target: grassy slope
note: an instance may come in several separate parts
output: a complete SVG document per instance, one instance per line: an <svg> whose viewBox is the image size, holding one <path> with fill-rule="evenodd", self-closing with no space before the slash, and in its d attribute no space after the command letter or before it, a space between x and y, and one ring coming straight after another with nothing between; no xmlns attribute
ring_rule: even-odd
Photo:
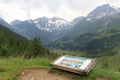
<svg viewBox="0 0 120 80"><path fill-rule="evenodd" d="M66 72L58 70L56 71L57 70L53 70L51 71L55 71L55 72L63 74L73 78L75 78L75 80L94 80L96 76L97 77L101 77L110 78L114 80L120 80L120 64L119 66L120 58L119 60L120 56L120 53L117 54L113 56L106 56L98 58L97 57L97 61L96 65L90 73L90 74L86 76L82 76L71 73ZM0 58L0 80L4 80L12 78L12 79L18 75L22 69L27 68L39 68L37 67L43 68L47 68L51 67L48 65L50 64L52 60L51 59L41 58L29 59L29 60L22 58L15 58L11 57L9 58Z"/></svg>

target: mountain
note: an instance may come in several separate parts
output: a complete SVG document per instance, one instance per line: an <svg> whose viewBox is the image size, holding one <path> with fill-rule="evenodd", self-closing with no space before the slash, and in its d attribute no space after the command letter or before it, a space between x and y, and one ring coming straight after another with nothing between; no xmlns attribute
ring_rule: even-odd
<svg viewBox="0 0 120 80"><path fill-rule="evenodd" d="M59 31L69 28L69 27L71 24L67 21L58 17L54 17L49 19L50 18L43 17L41 18L35 19L34 22L35 22L37 27L42 30L45 31L50 32Z"/></svg>
<svg viewBox="0 0 120 80"><path fill-rule="evenodd" d="M69 23L69 22L61 18L57 17L50 18L45 17L39 18L32 20L33 19L27 20L25 20L28 21L30 23L36 25L34 26L41 30L49 32L59 31L69 27L66 27L72 24ZM12 25L16 26L25 22L26 21L14 20L16 21L11 22Z"/></svg>
<svg viewBox="0 0 120 80"><path fill-rule="evenodd" d="M107 29L108 28L108 24L114 19L116 19L120 18L120 9L119 8L117 9L113 7L112 7L108 4L104 4L106 5L99 6L93 10L93 11L89 13L87 17L86 17L81 21L77 22L79 23L74 24L74 28L75 26L74 31L73 29L70 35L70 36L75 37L85 33L98 33L102 31L103 30ZM103 15L104 13L104 17ZM93 15L95 16L92 16Z"/></svg>
<svg viewBox="0 0 120 80"><path fill-rule="evenodd" d="M17 20L15 20L10 23L12 25L16 25L21 23L23 21Z"/></svg>
<svg viewBox="0 0 120 80"><path fill-rule="evenodd" d="M14 26L15 26L15 30L13 31L15 31L21 35L27 37L29 39L33 39L35 37L40 37L42 41L44 44L48 44L62 37L67 34L68 30L69 31L70 28L71 30L72 25L71 23L61 18L57 17L50 18L44 17L40 17L42 18L38 18L33 20L32 19L24 21L20 21L16 20L10 23Z"/></svg>
<svg viewBox="0 0 120 80"><path fill-rule="evenodd" d="M73 25L75 27L69 33L69 34L64 37L60 39L55 41L54 43L50 45L53 48L60 48L66 50L66 49L69 50L80 51L84 51L91 55L97 56L98 55L103 55L103 53L107 54L108 53L110 55L115 53L114 50L118 48L120 48L120 9L118 8L111 7L109 4L104 4L106 5L99 6L91 12L88 15L88 16L83 19L79 22ZM116 52L117 54L117 49Z"/></svg>
<svg viewBox="0 0 120 80"><path fill-rule="evenodd" d="M75 24L83 20L85 17L81 16L79 17L78 17L72 20L71 23L74 24Z"/></svg>
<svg viewBox="0 0 120 80"><path fill-rule="evenodd" d="M0 19L0 24L10 29L11 30L15 30L15 27L11 25L1 18Z"/></svg>
<svg viewBox="0 0 120 80"><path fill-rule="evenodd" d="M91 12L88 14L87 18L92 19L98 19L104 17L113 15L112 16L115 14L120 12L120 9L119 8L115 8L109 5L110 4L104 4L106 5L99 6Z"/></svg>

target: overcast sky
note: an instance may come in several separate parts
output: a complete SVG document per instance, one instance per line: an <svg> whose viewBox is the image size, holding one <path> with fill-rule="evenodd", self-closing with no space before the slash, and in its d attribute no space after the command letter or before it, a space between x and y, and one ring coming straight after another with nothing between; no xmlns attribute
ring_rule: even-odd
<svg viewBox="0 0 120 80"><path fill-rule="evenodd" d="M7 22L11 22L11 21L16 19L23 20L30 19L34 19L36 18L45 16L49 18L57 16L58 17L64 18L65 19L69 21L70 21L75 18L79 16L86 16L90 11L94 9L98 6L109 3L109 4L113 6L120 7L120 0L0 0L0 17L7 21Z"/></svg>

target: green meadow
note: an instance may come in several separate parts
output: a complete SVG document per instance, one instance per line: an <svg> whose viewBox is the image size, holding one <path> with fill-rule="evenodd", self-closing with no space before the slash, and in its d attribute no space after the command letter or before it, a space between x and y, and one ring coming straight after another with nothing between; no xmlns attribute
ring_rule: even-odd
<svg viewBox="0 0 120 80"><path fill-rule="evenodd" d="M59 74L60 73L64 74L69 77L74 78L76 80L95 80L96 77L100 77L109 78L113 80L120 80L120 64L119 66L120 58L119 60L120 54L117 54L113 56L107 56L96 58L97 61L95 66L88 75L85 76L79 75L72 73L67 72L59 70L53 69L50 67L50 63L55 59L53 59L42 57L32 58L28 59L22 58L17 58L13 57L3 58L1 56L0 61L0 80L17 80L17 78L20 74L23 69L30 68L45 68L49 69L50 72L54 72Z"/></svg>

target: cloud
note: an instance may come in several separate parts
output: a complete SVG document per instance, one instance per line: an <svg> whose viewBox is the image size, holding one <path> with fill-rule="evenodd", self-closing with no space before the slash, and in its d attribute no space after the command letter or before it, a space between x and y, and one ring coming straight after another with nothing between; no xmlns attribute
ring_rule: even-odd
<svg viewBox="0 0 120 80"><path fill-rule="evenodd" d="M15 0L0 0L1 3L8 4L15 2L17 1Z"/></svg>
<svg viewBox="0 0 120 80"><path fill-rule="evenodd" d="M1 11L0 12L1 19L2 18L4 19L9 18L9 13L8 13ZM7 18L6 16L7 14Z"/></svg>
<svg viewBox="0 0 120 80"><path fill-rule="evenodd" d="M51 17L57 16L68 20L72 20L72 19L77 17L80 16L85 16L92 10L98 6L106 3L110 3L112 6L112 3L115 7L117 5L119 8L120 2L117 0L91 0L93 1L85 0L0 0L0 17L3 17L9 22L15 19L25 20L26 19L42 17L42 16ZM9 16L6 16L7 15Z"/></svg>

